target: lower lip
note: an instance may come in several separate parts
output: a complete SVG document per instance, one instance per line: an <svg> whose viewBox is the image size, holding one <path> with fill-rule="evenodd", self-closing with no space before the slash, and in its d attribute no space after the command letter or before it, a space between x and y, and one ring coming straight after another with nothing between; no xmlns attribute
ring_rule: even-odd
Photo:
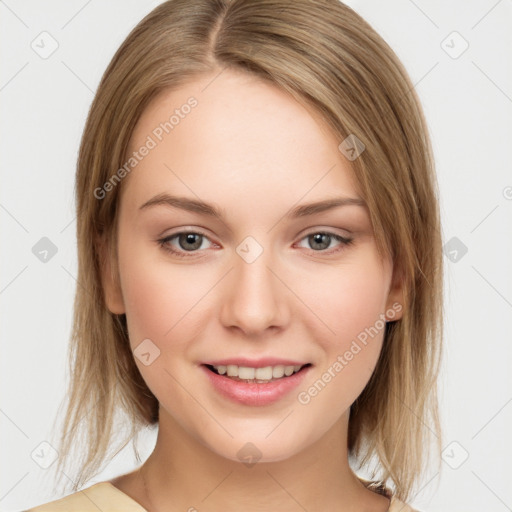
<svg viewBox="0 0 512 512"><path fill-rule="evenodd" d="M201 365L201 367L216 390L221 394L237 403L252 406L262 406L272 404L285 396L298 386L311 368L311 366L305 367L298 372L286 377L267 383L253 383L233 380L227 377L218 374L208 369L205 365Z"/></svg>

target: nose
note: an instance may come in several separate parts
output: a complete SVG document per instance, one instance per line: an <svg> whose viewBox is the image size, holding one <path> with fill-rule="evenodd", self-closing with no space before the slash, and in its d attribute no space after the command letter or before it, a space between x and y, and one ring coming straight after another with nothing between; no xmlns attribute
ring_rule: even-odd
<svg viewBox="0 0 512 512"><path fill-rule="evenodd" d="M262 334L271 329L282 328L289 322L290 314L288 300L290 300L290 293L282 281L286 281L280 273L275 262L273 263L270 250L265 250L255 261L249 262L235 253L232 258L234 267L229 274L229 278L224 284L224 293L222 294L221 321L226 328L239 328L246 336L254 336Z"/></svg>

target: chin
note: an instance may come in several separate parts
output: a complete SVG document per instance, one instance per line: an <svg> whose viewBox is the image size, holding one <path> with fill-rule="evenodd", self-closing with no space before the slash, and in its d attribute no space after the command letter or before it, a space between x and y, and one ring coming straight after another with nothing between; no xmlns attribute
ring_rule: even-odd
<svg viewBox="0 0 512 512"><path fill-rule="evenodd" d="M252 467L257 463L271 463L284 461L292 457L302 449L290 439L288 437L288 443L284 444L282 437L277 435L274 440L266 439L264 434L254 436L246 435L232 439L222 446L217 445L213 446L205 445L218 455L226 459Z"/></svg>

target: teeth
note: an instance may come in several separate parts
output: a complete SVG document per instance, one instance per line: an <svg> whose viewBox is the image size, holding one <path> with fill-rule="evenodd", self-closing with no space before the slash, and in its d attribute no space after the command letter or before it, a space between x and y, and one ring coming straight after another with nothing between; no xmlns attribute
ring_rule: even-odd
<svg viewBox="0 0 512 512"><path fill-rule="evenodd" d="M221 375L227 374L227 376L237 378L240 380L246 380L269 381L273 379L278 379L284 376L289 376L301 369L301 365L290 366L278 365L273 367L269 366L261 368L255 368L232 365L220 365L218 366L214 366L215 370Z"/></svg>
<svg viewBox="0 0 512 512"><path fill-rule="evenodd" d="M227 366L220 365L220 366L213 367L217 370L218 373L222 375L226 373L227 369Z"/></svg>
<svg viewBox="0 0 512 512"><path fill-rule="evenodd" d="M285 373L285 367L282 365L278 365L272 368L272 374L273 378L282 378Z"/></svg>

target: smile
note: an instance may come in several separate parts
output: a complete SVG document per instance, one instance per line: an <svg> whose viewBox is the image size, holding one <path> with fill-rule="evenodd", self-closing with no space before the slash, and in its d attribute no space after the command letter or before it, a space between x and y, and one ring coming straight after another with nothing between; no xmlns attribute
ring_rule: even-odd
<svg viewBox="0 0 512 512"><path fill-rule="evenodd" d="M223 375L236 381L249 381L263 383L270 382L284 377L288 377L297 372L305 365L295 365L285 366L283 365L269 366L258 368L234 365L220 365L216 366L212 365L207 365L210 369L220 375Z"/></svg>
<svg viewBox="0 0 512 512"><path fill-rule="evenodd" d="M280 365L260 368L242 367L235 365L216 366L204 364L200 366L215 391L221 396L239 404L251 406L263 406L272 404L285 397L302 382L306 375L311 370L312 364L284 367ZM280 376L274 378L274 371ZM272 378L264 378L269 376L272 371Z"/></svg>

